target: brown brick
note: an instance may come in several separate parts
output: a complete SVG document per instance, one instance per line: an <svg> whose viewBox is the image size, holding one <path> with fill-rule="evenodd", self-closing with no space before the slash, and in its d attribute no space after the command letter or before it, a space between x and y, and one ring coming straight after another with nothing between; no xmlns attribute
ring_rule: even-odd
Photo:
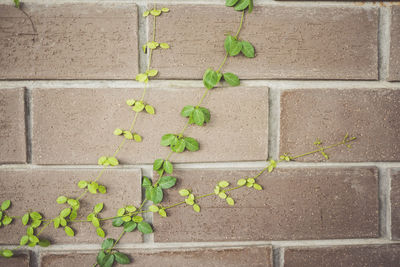
<svg viewBox="0 0 400 267"><path fill-rule="evenodd" d="M389 80L394 81L400 81L400 49L399 45L400 41L400 7L398 6L393 6L392 8L392 12L391 16L392 16L391 26L390 49L390 53L389 74Z"/></svg>
<svg viewBox="0 0 400 267"><path fill-rule="evenodd" d="M126 266L163 266L167 267L186 266L200 266L205 267L210 266L229 266L236 267L255 266L272 267L272 251L270 246L259 247L230 248L200 248L173 250L152 249L144 250L120 250L129 255L132 263ZM79 254L57 254L47 253L42 256L41 267L54 266L64 267L71 266L91 266L95 261L95 254L91 253Z"/></svg>
<svg viewBox="0 0 400 267"><path fill-rule="evenodd" d="M81 3L48 5L24 4L22 9L31 17L38 34L35 38L30 21L22 12L11 5L0 5L0 23L2 27L0 35L0 79L130 79L135 76L138 71L137 16L137 9L135 5L126 3L90 4Z"/></svg>
<svg viewBox="0 0 400 267"><path fill-rule="evenodd" d="M12 258L6 258L0 257L0 266L15 267L29 267L30 257L30 253L28 252L17 252L13 251L14 255Z"/></svg>
<svg viewBox="0 0 400 267"><path fill-rule="evenodd" d="M201 199L198 203L202 209L200 213L195 213L190 206L183 206L166 211L170 217L162 218L158 215L154 216L155 233L154 238L156 242L216 241L279 240L348 238L379 237L378 196L378 185L377 168L364 168L315 168L305 169L283 168L277 169L271 174L264 173L258 180L265 190L260 191L245 188L234 191L230 194L236 202L234 207L229 206L222 200L215 196ZM193 169L191 170L177 170L173 173L178 179L177 186L165 193L166 206L184 200L178 193L178 189L187 188L192 189L196 196L213 192L213 185L222 180L231 181L234 185L237 179L256 175L256 170L238 171Z"/></svg>
<svg viewBox="0 0 400 267"><path fill-rule="evenodd" d="M26 146L25 123L24 94L24 90L20 88L21 89L0 89L0 163L22 163L26 162Z"/></svg>
<svg viewBox="0 0 400 267"><path fill-rule="evenodd" d="M392 169L390 170L391 180L391 190L390 194L391 206L391 223L392 239L396 240L400 240L400 170L398 169Z"/></svg>
<svg viewBox="0 0 400 267"><path fill-rule="evenodd" d="M284 267L322 267L341 266L364 267L394 267L399 266L400 258L400 244L393 244L389 245L379 245L357 246L343 246L331 247L309 248L286 248L284 254Z"/></svg>
<svg viewBox="0 0 400 267"><path fill-rule="evenodd" d="M99 156L111 154L121 141L121 137L112 135L115 128L128 129L135 113L125 104L126 98L140 98L142 89L115 89L111 90L97 89L44 89L33 91L33 162L41 164L96 164ZM268 88L225 88L211 91L204 101L203 106L209 108L211 113L211 122L204 127L190 126L184 134L198 139L201 147L200 151L173 155L172 160L177 162L260 160L267 158L267 144ZM135 128L138 133L143 136L143 143L128 141L118 156L122 163L152 163L155 158L166 157L170 149L160 145L161 136L168 133L179 133L185 125L187 119L180 116L181 109L186 105L196 105L204 91L204 88L186 89L156 89L150 88L145 100L156 108L156 116L143 113L139 114Z"/></svg>
<svg viewBox="0 0 400 267"><path fill-rule="evenodd" d="M12 205L8 211L9 215L20 216L28 210L37 211L41 212L46 218L53 218L57 216L62 209L68 207L65 204L61 205L56 203L57 197L61 195L74 198L78 197L84 190L78 188L77 183L81 180L93 180L100 170L92 169L81 169L77 170L67 169L35 169L31 170L15 169L2 169L0 172L0 200L11 199ZM105 171L99 182L107 187L107 194L88 194L81 199L80 217L85 218L92 210L95 204L102 202L104 203L104 210L100 213L100 217L104 218L116 215L116 210L125 205L140 205L141 199L141 171L136 169L130 170L118 170L114 169ZM75 237L67 237L62 228L55 230L52 225L43 232L41 237L47 238L56 243L100 243L103 239L97 236L95 228L91 223L74 223L71 227L77 231ZM12 244L19 243L19 239L26 231L19 220L10 225L0 229L0 244ZM120 234L121 230L111 226L111 222L107 221L104 225L105 230L108 235L115 238ZM142 236L138 233L134 233L125 238L124 242L142 242Z"/></svg>
<svg viewBox="0 0 400 267"><path fill-rule="evenodd" d="M376 8L342 7L288 7L267 5L262 7L258 5L251 14L245 16L244 25L240 35L241 39L250 41L256 49L256 58L250 59L240 56L234 59L229 59L223 70L237 73L243 79L369 79L375 80L378 78L377 65L377 48L378 14ZM165 50L159 49L154 52L153 65L160 70L158 78L175 79L201 79L206 68L211 67L217 68L224 57L224 49L223 44L225 35L229 33L234 35L239 25L241 14L230 8L219 6L200 6L184 5L176 6L168 5L170 12L157 18L157 32L156 41L171 43L171 49ZM151 34L152 20L149 20L149 35Z"/></svg>
<svg viewBox="0 0 400 267"><path fill-rule="evenodd" d="M313 150L317 148L313 143L318 137L322 140L324 145L340 142L347 133L358 138L349 150L344 146L327 151L330 157L329 161L350 161L354 162L363 161L400 161L400 113L398 106L400 99L400 90L380 89L347 89L343 90L329 89L319 89L309 90L291 90L283 93L281 99L280 153L288 153L296 155ZM299 160L310 161L319 161L325 158L317 154Z"/></svg>

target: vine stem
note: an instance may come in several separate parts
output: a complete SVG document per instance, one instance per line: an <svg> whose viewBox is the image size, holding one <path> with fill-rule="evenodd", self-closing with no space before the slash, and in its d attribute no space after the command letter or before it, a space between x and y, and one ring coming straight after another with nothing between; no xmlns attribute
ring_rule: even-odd
<svg viewBox="0 0 400 267"><path fill-rule="evenodd" d="M244 19L245 10L242 11L242 12L240 24L236 34L235 37L237 39L242 28L243 23Z"/></svg>

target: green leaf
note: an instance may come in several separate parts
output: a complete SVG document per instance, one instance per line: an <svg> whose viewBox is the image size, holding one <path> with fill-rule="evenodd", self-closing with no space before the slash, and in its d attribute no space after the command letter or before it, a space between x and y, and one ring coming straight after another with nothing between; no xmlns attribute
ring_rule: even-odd
<svg viewBox="0 0 400 267"><path fill-rule="evenodd" d="M141 74L136 75L136 81L147 83L148 81L148 75L144 73L139 73Z"/></svg>
<svg viewBox="0 0 400 267"><path fill-rule="evenodd" d="M150 188L150 195L151 199L149 200L153 201L153 203L157 204L161 202L163 198L163 192L160 186L156 186L158 187L154 187Z"/></svg>
<svg viewBox="0 0 400 267"><path fill-rule="evenodd" d="M129 212L133 212L137 210L136 207L132 206L133 205L129 205L125 207L126 211Z"/></svg>
<svg viewBox="0 0 400 267"><path fill-rule="evenodd" d="M121 135L123 132L123 130L119 128L118 128L114 130L113 134L117 136Z"/></svg>
<svg viewBox="0 0 400 267"><path fill-rule="evenodd" d="M124 222L128 222L132 220L131 216L130 216L126 215L128 216L124 216L121 218Z"/></svg>
<svg viewBox="0 0 400 267"><path fill-rule="evenodd" d="M137 223L142 222L143 221L143 217L139 216L134 216L132 217L132 221L133 221Z"/></svg>
<svg viewBox="0 0 400 267"><path fill-rule="evenodd" d="M30 215L29 217L29 213L25 213L22 218L21 221L22 219L22 224L25 225L27 225L29 221Z"/></svg>
<svg viewBox="0 0 400 267"><path fill-rule="evenodd" d="M100 250L96 258L97 263L101 266L103 265L103 262L106 255L104 251L102 250Z"/></svg>
<svg viewBox="0 0 400 267"><path fill-rule="evenodd" d="M20 241L20 245L22 246L27 244L29 240L29 237L26 235L25 235L21 237Z"/></svg>
<svg viewBox="0 0 400 267"><path fill-rule="evenodd" d="M129 131L123 131L123 134L126 139L131 140L133 139L133 134Z"/></svg>
<svg viewBox="0 0 400 267"><path fill-rule="evenodd" d="M173 187L176 183L176 178L174 177L168 176L164 176L162 177L161 177L158 183L161 188L163 189L167 189Z"/></svg>
<svg viewBox="0 0 400 267"><path fill-rule="evenodd" d="M182 109L182 110L180 114L181 114L181 116L185 117L189 117L193 112L195 108L193 107L195 106L188 105L186 106Z"/></svg>
<svg viewBox="0 0 400 267"><path fill-rule="evenodd" d="M142 137L140 135L136 134L134 134L133 137L136 142L142 142Z"/></svg>
<svg viewBox="0 0 400 267"><path fill-rule="evenodd" d="M115 258L118 263L123 264L129 264L130 262L130 260L127 255L124 254L119 252L117 252L113 255L115 255Z"/></svg>
<svg viewBox="0 0 400 267"><path fill-rule="evenodd" d="M73 237L75 234L73 230L73 229L68 226L65 226L64 229L66 234L69 236Z"/></svg>
<svg viewBox="0 0 400 267"><path fill-rule="evenodd" d="M15 7L19 9L20 7L20 0L14 0Z"/></svg>
<svg viewBox="0 0 400 267"><path fill-rule="evenodd" d="M154 107L153 107L150 105L146 105L145 108L146 112L152 115L156 113L155 112Z"/></svg>
<svg viewBox="0 0 400 267"><path fill-rule="evenodd" d="M41 215L37 212L32 212L31 211L30 216L33 220L38 220L42 219L42 215Z"/></svg>
<svg viewBox="0 0 400 267"><path fill-rule="evenodd" d="M92 220L92 224L96 227L99 227L100 226L100 222L98 218L95 216L93 216L91 222Z"/></svg>
<svg viewBox="0 0 400 267"><path fill-rule="evenodd" d="M70 208L66 208L64 209L60 212L60 216L63 218L67 217L71 212L71 209Z"/></svg>
<svg viewBox="0 0 400 267"><path fill-rule="evenodd" d="M239 179L237 183L240 187L241 186L245 185L247 181L244 179Z"/></svg>
<svg viewBox="0 0 400 267"><path fill-rule="evenodd" d="M242 48L242 43L236 40L236 38L230 35L228 36L227 36L224 42L224 46L227 53L231 56L235 56L239 54Z"/></svg>
<svg viewBox="0 0 400 267"><path fill-rule="evenodd" d="M188 150L194 152L194 151L198 151L199 149L199 143L193 138L189 137L185 137L184 139L185 141L185 145Z"/></svg>
<svg viewBox="0 0 400 267"><path fill-rule="evenodd" d="M126 102L127 105L132 106L134 105L136 101L133 99L128 99Z"/></svg>
<svg viewBox="0 0 400 267"><path fill-rule="evenodd" d="M225 5L229 7L231 7L235 5L239 0L226 0Z"/></svg>
<svg viewBox="0 0 400 267"><path fill-rule="evenodd" d="M4 215L6 216L4 216L2 221L3 225L9 225L12 221L13 219L11 217Z"/></svg>
<svg viewBox="0 0 400 267"><path fill-rule="evenodd" d="M78 214L77 215L77 210L75 209L74 208L71 212L70 216L68 217L72 220L75 220Z"/></svg>
<svg viewBox="0 0 400 267"><path fill-rule="evenodd" d="M158 170L162 167L164 160L160 158L161 159L156 159L153 164L153 170ZM151 186L151 183L150 184Z"/></svg>
<svg viewBox="0 0 400 267"><path fill-rule="evenodd" d="M111 238L107 238L107 239L103 241L101 246L103 250L110 249L112 247L115 241L115 240Z"/></svg>
<svg viewBox="0 0 400 267"><path fill-rule="evenodd" d="M234 205L234 201L231 197L227 197L226 200L226 202L229 204L227 205L233 206Z"/></svg>
<svg viewBox="0 0 400 267"><path fill-rule="evenodd" d="M98 161L98 165L102 165L106 163L107 159L107 157L103 156L99 158Z"/></svg>
<svg viewBox="0 0 400 267"><path fill-rule="evenodd" d="M219 80L217 72L210 68L208 68L205 72L203 76L203 82L204 86L208 89L213 89L211 88L215 87Z"/></svg>
<svg viewBox="0 0 400 267"><path fill-rule="evenodd" d="M172 144L174 140L174 139L178 138L173 134L164 134L166 135L162 136L161 143L162 146L168 146Z"/></svg>
<svg viewBox="0 0 400 267"><path fill-rule="evenodd" d="M243 41L241 42L242 46L241 51L246 57L250 58L254 58L255 54L254 48L252 44L246 41Z"/></svg>
<svg viewBox="0 0 400 267"><path fill-rule="evenodd" d="M28 236L33 235L34 231L32 227L28 227L26 231L26 232Z"/></svg>
<svg viewBox="0 0 400 267"><path fill-rule="evenodd" d="M111 267L113 265L115 258L114 254L108 254L104 257L103 262L103 263L102 267Z"/></svg>
<svg viewBox="0 0 400 267"><path fill-rule="evenodd" d="M160 209L158 212L160 216L165 217L167 217L167 215L164 209Z"/></svg>
<svg viewBox="0 0 400 267"><path fill-rule="evenodd" d="M163 12L169 12L169 8L165 8L165 7L160 10Z"/></svg>
<svg viewBox="0 0 400 267"><path fill-rule="evenodd" d="M101 194L105 194L106 192L106 187L102 185L99 185L98 190Z"/></svg>
<svg viewBox="0 0 400 267"><path fill-rule="evenodd" d="M68 199L68 201L67 201L69 205L75 209L79 209L80 204L78 200L74 199Z"/></svg>
<svg viewBox="0 0 400 267"><path fill-rule="evenodd" d="M82 189L86 188L88 184L88 182L83 180L78 182L78 187Z"/></svg>
<svg viewBox="0 0 400 267"><path fill-rule="evenodd" d="M163 49L168 49L171 47L166 43L160 43L160 47Z"/></svg>
<svg viewBox="0 0 400 267"><path fill-rule="evenodd" d="M258 184L254 183L253 185L254 189L258 190L262 190L262 186Z"/></svg>
<svg viewBox="0 0 400 267"><path fill-rule="evenodd" d="M11 258L13 256L13 252L11 250L7 249L1 251L1 255L6 258Z"/></svg>
<svg viewBox="0 0 400 267"><path fill-rule="evenodd" d="M203 112L204 116L204 120L207 124L210 120L210 116L211 118L210 112L209 110L203 107L199 107L199 109Z"/></svg>
<svg viewBox="0 0 400 267"><path fill-rule="evenodd" d="M42 222L41 220L33 220L31 224L31 227L36 228L40 226Z"/></svg>
<svg viewBox="0 0 400 267"><path fill-rule="evenodd" d="M173 166L171 162L167 160L166 160L163 165L163 167L165 171L166 172L170 174L173 172Z"/></svg>
<svg viewBox="0 0 400 267"><path fill-rule="evenodd" d="M118 160L114 157L110 157L106 160L110 163L111 166L115 166L119 164Z"/></svg>
<svg viewBox="0 0 400 267"><path fill-rule="evenodd" d="M114 218L112 222L112 225L115 227L120 227L124 222L119 216L118 218Z"/></svg>
<svg viewBox="0 0 400 267"><path fill-rule="evenodd" d="M99 203L97 204L96 204L94 208L94 212L97 213L101 212L104 206L104 204L103 203Z"/></svg>
<svg viewBox="0 0 400 267"><path fill-rule="evenodd" d="M2 217L3 216L3 212L1 210L0 213L0 221ZM1 227L1 223L0 225Z"/></svg>
<svg viewBox="0 0 400 267"><path fill-rule="evenodd" d="M149 77L153 77L157 75L158 74L158 70L154 69L150 69L152 70L147 70L146 73Z"/></svg>
<svg viewBox="0 0 400 267"><path fill-rule="evenodd" d="M104 238L105 237L105 233L103 229L99 227L97 227L96 230L97 235L100 237Z"/></svg>
<svg viewBox="0 0 400 267"><path fill-rule="evenodd" d="M237 11L241 11L245 9L249 6L250 2L249 0L239 0L239 2L237 4L234 9Z"/></svg>
<svg viewBox="0 0 400 267"><path fill-rule="evenodd" d="M161 10L156 10L154 9L150 11L150 14L154 16L159 16L161 14Z"/></svg>
<svg viewBox="0 0 400 267"><path fill-rule="evenodd" d="M54 227L55 229L59 228L60 224L60 218L58 217L54 219L53 224L54 222Z"/></svg>
<svg viewBox="0 0 400 267"><path fill-rule="evenodd" d="M150 224L144 221L143 221L138 224L138 230L143 233L145 234L149 234L153 232L153 230Z"/></svg>
<svg viewBox="0 0 400 267"><path fill-rule="evenodd" d="M224 188L228 186L229 186L229 182L225 181L221 181L217 184L221 187Z"/></svg>
<svg viewBox="0 0 400 267"><path fill-rule="evenodd" d="M152 182L151 181L148 177L144 176L143 177L142 186L146 188L147 187L148 187L152 186Z"/></svg>
<svg viewBox="0 0 400 267"><path fill-rule="evenodd" d="M39 241L39 246L43 247L47 247L50 246L50 241L46 239L43 239Z"/></svg>
<svg viewBox="0 0 400 267"><path fill-rule="evenodd" d="M198 204L194 204L193 206L193 210L196 212L200 212L200 206Z"/></svg>
<svg viewBox="0 0 400 267"><path fill-rule="evenodd" d="M197 125L202 126L204 122L205 119L204 114L200 109L196 108L193 112L192 116L194 121Z"/></svg>
<svg viewBox="0 0 400 267"><path fill-rule="evenodd" d="M136 222L130 221L131 222L126 222L124 225L124 231L127 232L131 232L136 228L137 224Z"/></svg>
<svg viewBox="0 0 400 267"><path fill-rule="evenodd" d="M37 237L34 235L30 235L29 237L29 241L33 243L38 243L39 241L38 237Z"/></svg>
<svg viewBox="0 0 400 267"><path fill-rule="evenodd" d="M180 153L184 151L185 147L186 143L185 145L185 140L183 139L178 139L176 143L176 144L171 147L172 151L177 152L175 153Z"/></svg>
<svg viewBox="0 0 400 267"><path fill-rule="evenodd" d="M118 208L117 215L118 216L123 216L125 213L125 208L120 208L119 210Z"/></svg>
<svg viewBox="0 0 400 267"><path fill-rule="evenodd" d="M67 221L63 218L60 217L60 225L64 227L65 226L67 225Z"/></svg>
<svg viewBox="0 0 400 267"><path fill-rule="evenodd" d="M225 192L220 192L218 195L220 198L225 199L227 198L227 196Z"/></svg>
<svg viewBox="0 0 400 267"><path fill-rule="evenodd" d="M190 198L186 198L185 201L188 205L194 205L194 200Z"/></svg>
<svg viewBox="0 0 400 267"><path fill-rule="evenodd" d="M137 112L141 112L145 107L145 106L142 102L138 101L139 102L136 102L132 108L133 111Z"/></svg>
<svg viewBox="0 0 400 267"><path fill-rule="evenodd" d="M96 183L92 183L88 185L88 191L93 194L97 194L98 184Z"/></svg>
<svg viewBox="0 0 400 267"><path fill-rule="evenodd" d="M225 81L232 86L238 86L240 84L240 80L239 79L235 74L231 73L227 72L229 73L224 73L223 76Z"/></svg>
<svg viewBox="0 0 400 267"><path fill-rule="evenodd" d="M249 6L248 13L251 13L253 9L254 5L253 2L253 0L249 0Z"/></svg>
<svg viewBox="0 0 400 267"><path fill-rule="evenodd" d="M1 210L3 211L7 210L10 206L11 205L11 201L10 200L6 200L2 202L1 206Z"/></svg>
<svg viewBox="0 0 400 267"><path fill-rule="evenodd" d="M252 184L256 183L255 182L255 179L253 178L248 178L247 181L248 182Z"/></svg>
<svg viewBox="0 0 400 267"><path fill-rule="evenodd" d="M150 11L146 10L148 11L143 12L143 17L147 17L150 13Z"/></svg>
<svg viewBox="0 0 400 267"><path fill-rule="evenodd" d="M181 189L180 191L179 189L179 194L182 196L188 196L190 193L190 191L186 189Z"/></svg>

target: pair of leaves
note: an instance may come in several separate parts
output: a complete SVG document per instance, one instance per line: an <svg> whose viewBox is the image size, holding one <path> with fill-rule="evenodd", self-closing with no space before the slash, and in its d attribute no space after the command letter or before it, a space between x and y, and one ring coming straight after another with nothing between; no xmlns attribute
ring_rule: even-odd
<svg viewBox="0 0 400 267"><path fill-rule="evenodd" d="M160 43L153 41L147 43L142 46L143 51L146 55L148 49L147 48L151 49L152 50L157 49L157 47L161 47L163 49L168 49L170 48L169 44L165 43Z"/></svg>
<svg viewBox="0 0 400 267"><path fill-rule="evenodd" d="M82 189L86 188L87 187L89 192L93 194L95 194L98 192L102 194L105 194L106 192L106 188L104 185L100 185L96 182L92 181L86 181L82 180L78 182L78 187Z"/></svg>
<svg viewBox="0 0 400 267"><path fill-rule="evenodd" d="M162 12L167 13L165 12L169 12L169 8L165 8L165 7L159 10L156 9L148 10L143 13L143 17L146 17L151 14L151 15L156 16L162 15L161 14Z"/></svg>
<svg viewBox="0 0 400 267"><path fill-rule="evenodd" d="M160 177L164 171L169 174L172 174L173 170L173 165L170 161L161 159L156 159L153 164L153 170L157 171L159 173Z"/></svg>
<svg viewBox="0 0 400 267"><path fill-rule="evenodd" d="M163 136L162 135L161 144L163 146L170 146L172 151L177 153L181 153L182 152L186 149L193 152L199 150L199 144L194 138L188 137L178 137L177 135L171 134L167 134Z"/></svg>
<svg viewBox="0 0 400 267"><path fill-rule="evenodd" d="M183 108L181 112L181 116L185 117L189 117L189 123L194 123L200 126L201 126L205 123L209 123L211 115L209 110L203 107L196 107L189 105L188 105Z"/></svg>
<svg viewBox="0 0 400 267"><path fill-rule="evenodd" d="M246 41L238 41L236 37L230 35L228 36L227 36L224 42L224 47L227 53L231 56L235 56L242 52L246 57L250 58L254 58L255 54L254 48L252 44Z"/></svg>
<svg viewBox="0 0 400 267"><path fill-rule="evenodd" d="M160 203L162 201L163 197L163 189L167 189L173 187L176 183L176 178L171 176L164 176L159 179L156 185L153 186L151 180L147 177L144 176L143 180L142 185L146 190L145 191L146 198L156 204Z"/></svg>
<svg viewBox="0 0 400 267"><path fill-rule="evenodd" d="M199 205L195 203L195 199L196 199L194 195L192 194L190 190L186 189L182 189L178 191L181 196L187 196L187 198L185 200L186 204L191 205L194 211L196 212L200 212L200 210L201 210Z"/></svg>
<svg viewBox="0 0 400 267"><path fill-rule="evenodd" d="M262 186L256 183L255 184L255 179L253 178L249 178L245 179L239 179L237 183L239 186L243 186L245 185L250 188L251 187L252 187L257 190L262 190Z"/></svg>
<svg viewBox="0 0 400 267"><path fill-rule="evenodd" d="M131 262L128 256L118 251L115 251L111 252L110 250L114 247L115 241L114 239L109 238L105 240L104 240L102 244L102 249L98 254L96 259L98 264L102 267L110 267L113 265L114 261L116 261L121 264L128 264Z"/></svg>
<svg viewBox="0 0 400 267"><path fill-rule="evenodd" d="M111 165L112 166L116 166L120 163L119 162L115 157L109 157L103 156L98 159L98 164L100 165L107 166Z"/></svg>
<svg viewBox="0 0 400 267"><path fill-rule="evenodd" d="M28 212L23 215L21 219L23 225L26 225L30 223L30 224L32 228L36 228L40 226L42 222L42 215L39 214L41 213L35 212Z"/></svg>
<svg viewBox="0 0 400 267"><path fill-rule="evenodd" d="M226 0L225 5L229 7L235 7L233 8L237 11L242 11L248 8L248 12L251 13L254 7L253 0Z"/></svg>

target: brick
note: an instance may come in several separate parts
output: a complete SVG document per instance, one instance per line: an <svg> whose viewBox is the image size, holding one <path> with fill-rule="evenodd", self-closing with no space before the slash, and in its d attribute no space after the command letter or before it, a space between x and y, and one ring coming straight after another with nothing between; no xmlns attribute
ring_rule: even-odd
<svg viewBox="0 0 400 267"><path fill-rule="evenodd" d="M26 149L25 114L24 90L21 88L17 89L0 89L0 163L25 163L27 154Z"/></svg>
<svg viewBox="0 0 400 267"><path fill-rule="evenodd" d="M373 161L379 162L384 161L400 161L400 113L398 106L400 99L400 90L378 89L347 89L343 90L331 89L316 89L292 90L283 92L281 98L280 153L288 153L296 155L313 150L317 148L313 143L317 137L326 145L340 142L347 133L358 138L350 149L343 146L326 151L330 157L329 161L348 161L352 162ZM311 156L300 159L306 161L320 161L324 158L319 153Z"/></svg>
<svg viewBox="0 0 400 267"><path fill-rule="evenodd" d="M245 16L244 25L239 37L252 43L256 50L256 57L250 60L241 55L233 59L228 59L223 71L238 73L241 79L353 79L376 80L378 76L378 54L377 49L378 13L376 8L345 7L312 7L276 6L268 5L263 7L257 6L251 14ZM157 18L157 32L156 41L171 43L171 49L165 50L159 49L154 51L153 66L160 71L158 78L171 79L201 79L206 68L211 67L217 68L222 61L224 54L223 42L227 33L235 34L239 24L241 14L232 9L221 6L168 5L170 12ZM149 36L151 32L152 23L149 19Z"/></svg>
<svg viewBox="0 0 400 267"><path fill-rule="evenodd" d="M387 245L350 246L323 247L317 248L286 248L284 254L284 267L320 267L341 266L364 267L374 267L378 266L383 267L396 267L400 261L400 244Z"/></svg>
<svg viewBox="0 0 400 267"><path fill-rule="evenodd" d="M38 34L35 38L30 21L22 12L11 5L0 5L0 23L2 27L0 34L0 79L131 79L138 71L138 37L137 6L126 3L88 4L82 3L46 5L24 3L23 10L31 17Z"/></svg>
<svg viewBox="0 0 400 267"><path fill-rule="evenodd" d="M37 211L41 212L46 218L55 218L66 205L61 205L56 203L57 197L61 195L77 198L84 191L78 188L77 183L81 180L94 180L100 169L81 169L77 170L67 169L0 169L0 200L10 199L12 203L11 209L7 210L10 215L16 216L20 216L28 210ZM133 205L138 206L141 202L141 171L137 169L125 170L115 169L105 171L99 182L107 187L107 193L94 195L88 194L81 199L80 217L85 218L92 211L95 204L102 202L104 203L104 210L99 214L101 218L115 216L117 209L125 205ZM48 227L40 236L49 239L55 243L101 243L103 238L97 236L95 228L91 223L74 223L72 226L76 233L75 237L67 237L62 228L56 229L52 226ZM0 229L1 233L0 238L0 244L13 244L18 243L21 236L25 234L26 230L19 221ZM105 232L111 237L116 238L122 232L120 228L111 227L111 221L106 221L104 225ZM142 236L138 233L132 233L121 242L142 242Z"/></svg>
<svg viewBox="0 0 400 267"><path fill-rule="evenodd" d="M30 253L28 252L14 252L14 256L11 258L6 258L0 257L0 266L15 267L29 267L30 257Z"/></svg>
<svg viewBox="0 0 400 267"><path fill-rule="evenodd" d="M392 239L396 240L400 240L400 169L392 169L390 170L391 182L391 190L390 194L391 208L391 224L392 230L391 228Z"/></svg>
<svg viewBox="0 0 400 267"><path fill-rule="evenodd" d="M391 14L392 19L391 23L390 44L390 49L389 70L389 80L392 81L400 81L400 48L398 44L400 43L400 7L398 6L394 6L390 9L392 9Z"/></svg>
<svg viewBox="0 0 400 267"><path fill-rule="evenodd" d="M99 156L111 154L121 141L121 137L112 135L115 128L129 129L134 113L125 103L126 99L140 97L142 89L115 89L111 90L97 89L39 89L33 91L33 162L40 164L96 164ZM172 160L178 162L261 160L267 158L267 146L268 88L228 88L213 90L205 99L202 106L209 108L211 113L211 120L209 124L203 127L195 126L189 126L184 135L198 139L201 147L200 151L173 155ZM131 141L126 143L118 157L122 163L152 163L156 157L166 157L170 150L160 145L161 136L168 133L179 133L185 125L187 119L180 116L181 109L186 105L194 105L200 100L205 88L183 89L161 89L151 88L146 96L145 100L156 108L156 116L143 113L139 114L135 128L138 134L143 135L143 143L138 143Z"/></svg>
<svg viewBox="0 0 400 267"><path fill-rule="evenodd" d="M272 267L272 251L270 246L263 247L253 246L254 247L230 248L202 248L171 250L154 249L142 250L138 249L134 250L120 250L129 255L133 264L126 266L163 266L167 267L184 266L200 266L204 267L211 266L233 266L237 267L254 266ZM57 254L51 253L47 253L42 256L41 263L41 267L54 266L64 267L71 266L91 266L95 261L95 254L91 253Z"/></svg>
<svg viewBox="0 0 400 267"><path fill-rule="evenodd" d="M269 174L264 173L258 180L265 190L259 191L246 188L230 192L236 202L234 206L228 206L225 201L215 197L204 198L198 201L201 208L201 213L195 213L190 206L183 206L167 210L169 217L153 216L155 230L154 237L155 242L224 241L294 240L307 239L362 238L379 236L378 197L378 185L377 168L367 167L360 168L312 168L306 169L280 168ZM177 186L165 193L165 206L184 200L178 193L178 189L187 188L191 189L196 196L213 192L214 185L219 181L226 180L236 184L236 180L243 177L249 177L257 174L255 170L229 170L182 169L174 171L174 175L178 178Z"/></svg>

